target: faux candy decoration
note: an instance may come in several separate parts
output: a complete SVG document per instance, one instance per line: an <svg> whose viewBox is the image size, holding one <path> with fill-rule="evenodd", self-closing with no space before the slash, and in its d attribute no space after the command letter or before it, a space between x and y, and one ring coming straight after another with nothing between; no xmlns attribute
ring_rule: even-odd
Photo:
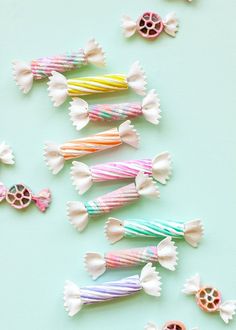
<svg viewBox="0 0 236 330"><path fill-rule="evenodd" d="M4 200L5 199L13 208L18 209L24 209L28 207L33 201L35 204L41 212L44 212L48 207L51 201L51 194L49 190L48 189L44 189L40 191L38 195L34 195L28 187L27 187L23 184L17 184L13 185L10 189L7 189L1 182L0 185L0 202Z"/></svg>
<svg viewBox="0 0 236 330"><path fill-rule="evenodd" d="M49 95L53 102L54 106L58 106L65 102L67 96L75 97L79 97L83 95L88 95L122 91L130 88L134 90L137 94L141 95L145 95L146 78L142 68L139 64L139 62L135 62L131 67L129 72L127 75L121 74L109 74L101 76L94 76L90 77L78 78L67 79L61 74L55 71L53 71L48 83L49 87Z"/></svg>
<svg viewBox="0 0 236 330"><path fill-rule="evenodd" d="M67 281L64 288L64 305L67 312L69 316L73 316L79 312L84 305L94 304L98 303L105 302L119 298L129 296L139 292L143 290L147 294L152 296L159 297L161 293L161 280L159 274L150 262L142 269L140 276L138 275L131 276L117 281L108 282L101 284L82 287L79 287L72 282Z"/></svg>
<svg viewBox="0 0 236 330"><path fill-rule="evenodd" d="M125 143L135 148L138 148L139 142L139 136L129 120L121 124L118 128L114 128L88 137L71 140L60 145L55 144L50 142L45 144L45 159L46 163L51 170L53 174L57 174L64 166L65 160L75 159L84 156L88 155L92 153L98 152L109 149L109 148L116 147L124 143Z"/></svg>
<svg viewBox="0 0 236 330"><path fill-rule="evenodd" d="M233 317L235 313L236 309L236 300L231 300L222 302L222 297L220 292L215 288L211 286L202 286L200 283L200 277L198 273L196 275L187 280L184 286L183 292L188 295L195 295L197 304L203 311L211 313L215 312L219 312L221 317L225 323L228 323Z"/></svg>
<svg viewBox="0 0 236 330"><path fill-rule="evenodd" d="M180 321L168 321L162 328L158 328L154 323L150 322L145 326L145 330L187 330L186 326ZM198 328L193 328L190 330L198 330Z"/></svg>
<svg viewBox="0 0 236 330"><path fill-rule="evenodd" d="M86 253L85 258L85 266L88 272L92 277L94 279L96 279L103 274L106 270L110 269L114 269L132 267L145 265L148 262L154 263L158 263L163 267L172 271L174 271L177 264L177 254L176 247L174 243L169 236L163 240L157 245L138 248L134 248L123 250L111 251L102 255L98 253L94 252L90 252Z"/></svg>
<svg viewBox="0 0 236 330"><path fill-rule="evenodd" d="M87 225L90 217L98 216L104 214L109 213L113 210L117 209L137 200L142 196L152 197L156 197L158 198L160 194L153 180L149 177L141 172L137 176L134 183L129 184L111 192L97 198L97 199L85 202L85 203L74 201L68 202L68 215L70 223L79 231L83 231Z"/></svg>
<svg viewBox="0 0 236 330"><path fill-rule="evenodd" d="M15 163L14 158L13 152L10 146L8 145L7 145L4 141L0 143L0 162L2 162L4 164L11 165Z"/></svg>
<svg viewBox="0 0 236 330"><path fill-rule="evenodd" d="M45 78L51 75L52 71L63 72L74 70L88 64L94 64L99 66L104 65L104 54L102 49L98 43L93 39L88 42L86 47L77 51L73 52L68 52L64 54L55 56L39 58L40 59L32 60L29 64L19 61L13 61L13 74L17 84L22 92L26 94L31 90L32 86L34 80L40 80Z"/></svg>
<svg viewBox="0 0 236 330"><path fill-rule="evenodd" d="M84 193L96 182L101 182L113 180L117 180L130 179L135 178L140 171L152 177L159 182L165 185L171 174L171 157L168 152L164 152L157 155L152 159L128 160L130 161L111 162L105 163L92 166L89 166L81 162L73 161L73 164L71 172L71 177L73 184L81 196Z"/></svg>
<svg viewBox="0 0 236 330"><path fill-rule="evenodd" d="M198 244L202 237L203 233L203 228L201 220L195 220L187 222L164 221L160 220L124 220L124 221L114 218L109 218L105 226L105 234L107 238L111 243L115 243L123 238L152 237L170 237L178 239L182 238L193 247L197 247Z"/></svg>
<svg viewBox="0 0 236 330"><path fill-rule="evenodd" d="M164 30L169 36L175 37L176 33L178 30L178 21L175 13L169 13L163 20L158 13L150 12L145 12L136 22L132 20L129 16L123 16L122 23L123 32L125 37L128 38L132 36L137 32L143 37L149 39L156 39Z"/></svg>
<svg viewBox="0 0 236 330"><path fill-rule="evenodd" d="M97 104L89 106L87 102L80 98L76 98L71 102L70 111L70 115L73 125L79 130L86 126L90 121L110 121L130 119L140 116L142 116L148 121L156 125L159 124L160 117L160 101L155 91L156 90L151 90L146 96L143 100L142 103L138 102L115 104Z"/></svg>

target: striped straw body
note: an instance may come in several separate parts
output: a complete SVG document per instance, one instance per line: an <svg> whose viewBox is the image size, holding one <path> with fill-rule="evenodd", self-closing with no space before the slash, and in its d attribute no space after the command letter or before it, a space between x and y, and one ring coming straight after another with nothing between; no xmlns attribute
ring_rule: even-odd
<svg viewBox="0 0 236 330"><path fill-rule="evenodd" d="M120 120L124 120L130 118L134 118L142 115L142 108L140 103L123 103L119 104L97 104L90 106L89 107L89 112L88 112L90 120L95 121L99 121Z"/></svg>
<svg viewBox="0 0 236 330"><path fill-rule="evenodd" d="M184 236L184 224L179 222L175 222L169 221L168 222L155 220L157 221L135 220L129 221L125 220L124 223L124 237L165 237L169 236L175 238L183 238Z"/></svg>
<svg viewBox="0 0 236 330"><path fill-rule="evenodd" d="M157 246L149 246L147 247L130 249L117 251L113 251L106 253L105 257L106 267L107 269L111 269L125 267L131 267L136 266L143 265L149 262L156 263L158 260L158 255Z"/></svg>
<svg viewBox="0 0 236 330"><path fill-rule="evenodd" d="M66 160L78 158L89 154L105 150L114 147L121 145L122 141L119 132L117 128L113 128L104 132L98 133L92 136L73 140L69 141L65 143L60 146L60 153L62 157Z"/></svg>
<svg viewBox="0 0 236 330"><path fill-rule="evenodd" d="M114 92L128 89L128 84L126 76L121 74L111 74L107 75L94 77L76 78L67 80L67 94L70 96L75 97L83 95L88 95L97 93L101 93Z"/></svg>
<svg viewBox="0 0 236 330"><path fill-rule="evenodd" d="M80 51L74 52L70 52L60 55L48 57L44 57L34 60L32 60L31 64L31 68L34 79L37 80L42 79L49 76L50 75L52 71L62 72L69 71L82 66L82 65L86 64L86 61L83 49L78 50Z"/></svg>
<svg viewBox="0 0 236 330"><path fill-rule="evenodd" d="M128 296L138 292L142 290L139 277L140 276L136 275L120 280L121 281L108 282L100 285L88 286L80 288L80 297L84 305L93 304L101 302L104 302L118 298Z"/></svg>
<svg viewBox="0 0 236 330"><path fill-rule="evenodd" d="M102 214L111 212L113 210L121 207L138 199L139 199L140 196L138 192L134 183L130 184L113 191L98 198L94 200L85 202L84 205L88 212L89 216L97 216Z"/></svg>
<svg viewBox="0 0 236 330"><path fill-rule="evenodd" d="M140 160L135 160L116 162L110 162L98 165L92 166L90 168L91 173L93 182L101 182L111 180L116 180L130 178L135 178L138 174L140 171L148 175L152 175L152 160L150 159L144 159Z"/></svg>

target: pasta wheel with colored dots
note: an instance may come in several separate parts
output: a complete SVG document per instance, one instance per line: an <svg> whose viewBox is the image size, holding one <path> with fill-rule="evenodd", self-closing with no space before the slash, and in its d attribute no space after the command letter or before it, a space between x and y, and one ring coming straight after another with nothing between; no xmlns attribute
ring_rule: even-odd
<svg viewBox="0 0 236 330"><path fill-rule="evenodd" d="M218 310L221 303L221 296L220 292L216 289L211 287L205 287L200 289L196 296L197 302L197 303L202 310L209 312L214 312Z"/></svg>

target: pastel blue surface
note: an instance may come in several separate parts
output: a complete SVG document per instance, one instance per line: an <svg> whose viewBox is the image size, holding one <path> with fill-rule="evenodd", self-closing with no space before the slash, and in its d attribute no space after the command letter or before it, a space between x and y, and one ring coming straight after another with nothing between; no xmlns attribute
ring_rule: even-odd
<svg viewBox="0 0 236 330"><path fill-rule="evenodd" d="M84 2L80 0L58 1L1 0L0 25L0 87L1 95L0 140L6 140L14 150L16 158L16 166L0 166L0 179L8 186L18 182L25 182L35 193L47 186L52 190L53 202L46 213L42 214L33 206L22 212L16 211L3 202L0 207L0 305L1 309L0 330L66 330L83 329L142 330L147 322L152 320L161 327L166 320L179 319L186 323L189 330L196 325L202 330L236 329L236 319L226 326L218 315L208 315L197 308L193 297L187 297L180 292L185 279L199 272L203 283L214 285L222 291L224 300L236 299L235 230L236 181L235 78L235 16L236 0L193 0L191 4L184 0L137 0L115 1L104 0ZM117 211L113 215L122 218L152 218L185 220L202 217L205 227L205 237L197 250L179 241L179 264L175 273L159 268L163 283L162 296L158 299L142 294L110 303L85 308L74 318L68 318L63 306L63 286L66 279L74 280L79 286L93 283L83 267L83 254L89 250L104 252L112 248L124 248L154 244L157 240L124 240L111 247L104 237L103 228L107 216L92 222L82 234L77 233L66 219L66 201L79 199L84 201L96 197L126 183L98 184L82 197L78 197L70 182L70 161L59 175L53 176L45 165L43 157L43 143L50 140L60 143L79 136L85 136L110 128L110 124L91 124L78 134L71 124L68 114L68 103L55 110L48 97L45 81L34 84L32 91L26 96L20 92L12 78L11 60L16 59L28 61L35 58L77 49L84 46L90 37L95 37L106 50L107 68L87 67L66 75L72 77L105 73L126 73L133 61L139 59L147 74L149 89L156 88L161 98L162 120L158 127L139 119L133 121L141 136L140 149L136 150L126 146L81 159L90 165L107 161L151 157L166 149L173 155L173 177L166 187L160 186L161 198L156 202L143 199L138 203ZM128 41L122 36L120 21L122 14L128 14L134 19L147 10L158 11L163 17L170 11L176 11L180 21L179 33L174 39L164 33L155 41L149 42L137 35ZM89 102L113 102L141 100L131 92L88 98ZM96 282L118 279L141 272L137 269L109 271Z"/></svg>

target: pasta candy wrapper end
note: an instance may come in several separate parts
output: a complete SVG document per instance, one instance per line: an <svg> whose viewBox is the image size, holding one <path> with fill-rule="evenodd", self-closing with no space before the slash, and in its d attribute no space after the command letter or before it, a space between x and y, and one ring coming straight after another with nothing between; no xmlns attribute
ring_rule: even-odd
<svg viewBox="0 0 236 330"><path fill-rule="evenodd" d="M35 203L38 208L41 212L45 212L51 202L51 193L49 189L44 189L40 191L38 195L34 195L33 194L32 199Z"/></svg>
<svg viewBox="0 0 236 330"><path fill-rule="evenodd" d="M196 219L198 220L193 220L186 223L185 226L184 233L184 237L187 243L194 247L197 247L204 233L204 228L200 219Z"/></svg>
<svg viewBox="0 0 236 330"><path fill-rule="evenodd" d="M46 164L53 174L56 174L60 172L64 166L65 161L64 157L60 154L60 147L54 143L50 142L46 142L48 143L45 143L44 154L44 156Z"/></svg>
<svg viewBox="0 0 236 330"><path fill-rule="evenodd" d="M5 164L9 165L13 165L15 163L12 148L3 141L3 142L0 143L0 161Z"/></svg>
<svg viewBox="0 0 236 330"><path fill-rule="evenodd" d="M128 222L130 226L136 228L136 224L133 225L133 221L124 221L111 217L110 217L106 223L105 228L105 235L108 240L111 244L115 243L120 240L125 236L125 226L124 224ZM191 246L196 247L201 239L203 235L203 226L201 220L192 220L194 221L189 221L184 224L183 229L183 235L185 239ZM167 235L160 232L160 235L158 231L158 226L159 222L157 220L157 232L158 233L154 234L155 230L151 230L150 235L147 234L149 228L145 228L145 237L149 236L152 237L162 237ZM146 226L146 221L138 220L139 228L139 236L143 236L142 233L141 227ZM164 226L163 222L161 222L161 226ZM168 230L171 228L168 226ZM172 224L175 226L175 223ZM171 236L171 231L170 234ZM168 225L168 221L167 224Z"/></svg>
<svg viewBox="0 0 236 330"><path fill-rule="evenodd" d="M197 303L201 309L207 312L219 312L220 316L225 323L229 323L229 321L233 319L236 311L236 300L229 300L222 303L221 293L216 289L210 286L202 287L199 274L197 274L192 277L188 279L184 285L182 292L188 295L195 295Z"/></svg>
<svg viewBox="0 0 236 330"><path fill-rule="evenodd" d="M68 218L71 224L79 231L83 231L88 223L89 217L89 213L87 209L84 204L85 203L73 201L67 203L67 212ZM136 197L132 200L135 200L141 196L151 197L149 198L155 197L159 198L160 193L153 180L149 177L141 172L136 176L135 183ZM127 189L128 193L131 186L134 184L131 184L118 189L112 192L102 196L98 198L100 201L103 197L105 200L108 195L108 199L111 203L113 198L115 207L110 207L108 212L112 211L112 210L122 206L126 204L126 197L124 197L124 201L117 206L116 197L112 196L115 193L121 189ZM105 207L106 201L102 201L102 211ZM99 213L93 215L99 215L103 213L108 213L103 211ZM89 204L94 204L94 202L90 200ZM97 205L96 209L99 208ZM96 205L96 199L95 202Z"/></svg>
<svg viewBox="0 0 236 330"><path fill-rule="evenodd" d="M132 290L128 286L125 279L115 282L120 285L116 289L122 294L117 294L109 291L111 284L111 288L114 282L108 282L101 285L93 286L92 288L92 292L89 291L90 295L89 299L91 299L90 302L83 298L83 292L87 292L91 287L84 287L80 288L72 282L67 281L64 288L64 306L69 316L73 316L77 314L81 309L84 304L94 303L101 302L118 298L122 296L127 296L132 294L138 292L143 289L146 294L153 296L159 297L161 293L161 280L159 274L150 262L144 266L139 277L137 279L137 288ZM97 295L99 295L99 300L96 300ZM104 288L101 292L100 287ZM124 287L122 287L122 283L124 283ZM129 279L127 277L127 282ZM106 291L105 294L103 291ZM119 287L121 288L119 291ZM94 294L94 301L93 299Z"/></svg>
<svg viewBox="0 0 236 330"><path fill-rule="evenodd" d="M51 74L51 67L57 67L58 65L57 63L58 59L55 55L55 60L53 57L45 58L45 65L48 69L46 71L44 67L41 67L41 71L39 77L35 77L33 73L31 65L27 63L20 61L13 61L13 75L14 79L22 92L26 94L31 90L33 83L33 79L41 79ZM65 59L61 59L62 62L65 61L65 66L61 65L61 72L68 71L76 68L81 65L85 65L89 63L99 66L105 65L105 60L104 53L101 47L94 38L88 41L88 42L84 50L81 50L81 54L83 61L78 65L73 64L69 61L70 55L62 56ZM59 54L59 59L61 56ZM75 58L71 55L73 59ZM38 60L35 61L38 62Z"/></svg>
<svg viewBox="0 0 236 330"><path fill-rule="evenodd" d="M177 264L177 254L176 247L174 243L170 237L167 237L158 244L156 248L157 248L156 257L161 266L172 271L174 271ZM85 267L87 271L92 277L94 280L101 276L106 270L110 268L106 263L107 255L101 255L100 253L92 252L87 252L84 259L85 263ZM108 253L108 258L111 258L111 262L114 268L120 268L134 266L138 266L140 257L138 249L130 249L128 250L115 251L114 263L112 257L113 252L112 251ZM114 266L115 261L118 257L119 260L119 253L120 252L122 261L116 266ZM138 261L133 263L129 261L131 254L133 260ZM127 261L125 261L125 253L127 253ZM148 247L147 249L153 250L152 247ZM153 260L153 253L150 258ZM146 258L145 258L146 262L150 261Z"/></svg>
<svg viewBox="0 0 236 330"><path fill-rule="evenodd" d="M44 154L45 162L54 175L60 172L64 166L65 160L60 150L60 146L57 145L51 142L45 143ZM139 135L129 119L121 124L118 128L118 140L114 146L117 146L121 144L120 142L127 144L137 149L139 145ZM99 133L94 135L90 137L93 139L93 146L96 146L98 150L96 151L102 151L111 147L109 142L107 148L102 145L101 150L99 150L99 146L101 145L100 140ZM88 147L84 141L83 137L80 142ZM105 131L104 134L111 132L109 131ZM73 157L73 158L77 158L82 155ZM98 144L96 144L96 139L98 139ZM116 128L115 130L116 134L117 132ZM91 153L95 151L89 152ZM83 154L86 155L87 153Z"/></svg>
<svg viewBox="0 0 236 330"><path fill-rule="evenodd" d="M68 86L67 79L60 73L52 70L52 74L49 78L48 87L49 95L55 107L59 106L64 103L68 95ZM146 85L146 77L144 72L138 61L136 61L132 65L128 74L126 77L126 90L129 86L136 93L141 96L145 95ZM105 90L104 93L114 91L124 90L124 87L118 87L114 90L106 89L104 86ZM93 89L93 93L101 92L100 90L96 92L96 89ZM89 84L89 77L86 77L87 81L87 84ZM106 79L106 75L101 78ZM72 95L75 97L80 95ZM87 91L86 93L83 95L87 95ZM100 77L95 77L98 79Z"/></svg>
<svg viewBox="0 0 236 330"><path fill-rule="evenodd" d="M155 179L162 184L166 184L168 180L169 180L172 173L171 162L171 156L169 152L164 152L162 153L157 155L152 161L152 174Z"/></svg>
<svg viewBox="0 0 236 330"><path fill-rule="evenodd" d="M147 121L156 125L159 124L160 117L160 100L155 91L156 90L150 90L148 94L144 98L140 105L141 111L140 113L133 114L134 117L142 114ZM96 120L91 117L90 112L89 106L87 102L80 98L73 98L72 102L70 102L70 117L73 124L78 131L84 127L88 124L90 120ZM133 103L126 103L122 104L115 105L108 105L104 104L98 105L99 109L103 108L106 114L106 107L115 108L116 112L118 108L123 110L121 115L116 114L117 117L114 118L108 115L108 119L104 116L99 116L99 112L96 111L96 115L103 120L109 120L107 121L114 120L122 120L124 114L125 116L127 112L127 119L129 116L127 110L128 105L132 106ZM96 105L92 107L96 109Z"/></svg>

